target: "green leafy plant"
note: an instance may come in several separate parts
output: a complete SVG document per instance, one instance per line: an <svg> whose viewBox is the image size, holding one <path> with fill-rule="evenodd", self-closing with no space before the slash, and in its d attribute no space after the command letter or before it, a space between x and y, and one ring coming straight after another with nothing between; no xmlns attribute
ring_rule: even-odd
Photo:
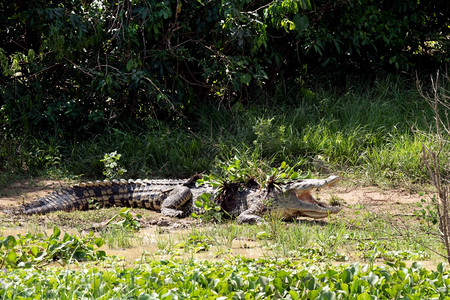
<svg viewBox="0 0 450 300"><path fill-rule="evenodd" d="M194 232L187 236L187 237L184 242L178 244L178 247L180 247L184 248L186 252L198 253L199 252L207 251L209 250L212 243L212 240L208 237L204 235Z"/></svg>
<svg viewBox="0 0 450 300"><path fill-rule="evenodd" d="M105 154L103 159L99 160L104 164L104 169L103 173L106 177L106 178L111 180L114 179L118 179L122 177L125 172L126 174L127 170L119 163L120 157L121 159L121 154L119 154L115 151L110 153Z"/></svg>
<svg viewBox="0 0 450 300"><path fill-rule="evenodd" d="M200 185L208 184L217 189L214 195L204 194L193 202L194 204L202 214L192 213L192 217L201 217L208 221L213 220L220 221L224 212L221 208L220 202L226 201L227 197L233 197L234 193L249 186L257 187L261 189L266 188L277 188L279 184L300 178L299 174L295 169L296 166L291 167L284 160L278 168L268 166L262 163L258 163L248 160L242 160L235 155L231 160L225 162L218 161L216 166L217 174L205 175L196 182ZM271 205L270 200L267 200L265 204L268 208Z"/></svg>
<svg viewBox="0 0 450 300"><path fill-rule="evenodd" d="M216 223L222 222L224 214L226 214L226 212L222 210L221 206L217 204L212 200L213 196L208 193L203 193L199 198L194 201L194 205L197 209L198 213L194 212L191 213L191 216L195 218L201 219L208 223L212 221Z"/></svg>
<svg viewBox="0 0 450 300"><path fill-rule="evenodd" d="M130 208L124 208L119 211L119 212L106 222L105 227L112 225L121 227L127 230L138 231L140 230L141 226L140 220L143 216L140 214L133 215ZM122 218L122 219L114 223L113 222L118 218Z"/></svg>
<svg viewBox="0 0 450 300"><path fill-rule="evenodd" d="M255 134L257 138L253 142L256 147L260 148L261 153L266 156L270 156L285 152L286 144L287 146L288 140L285 131L285 126L281 125L277 126L273 124L274 119L273 117L269 119L262 119L258 120L256 124L253 128Z"/></svg>
<svg viewBox="0 0 450 300"><path fill-rule="evenodd" d="M294 166L290 166L284 160L279 167L272 167L253 156L251 159L243 158L239 158L236 154L232 159L225 161L216 160L215 173L208 175L204 175L203 178L197 181L200 184L208 183L214 187L218 188L218 195L234 184L243 187L247 185L255 185L261 188L283 183L301 178L306 178L310 176L309 173L301 177L296 170L299 164L295 164Z"/></svg>
<svg viewBox="0 0 450 300"><path fill-rule="evenodd" d="M449 274L443 263L438 264L437 270L427 270L419 262L412 263L410 267L401 262L394 262L386 266L364 266L357 263L338 266L315 266L290 260L275 261L271 259L248 259L237 257L232 259L217 261L205 261L167 259L146 261L137 267L125 268L121 262L108 262L108 268L101 269L96 268L77 270L58 269L38 270L33 271L20 269L1 272L1 280L0 297L5 298L56 298L61 299L76 298L96 298L171 299L187 297L192 298L196 297L221 299L230 298L272 298L277 297L285 299L370 299L374 297L378 299L398 299L407 297L414 299L445 299L448 294Z"/></svg>
<svg viewBox="0 0 450 300"><path fill-rule="evenodd" d="M227 183L233 183L246 184L253 180L263 177L265 171L268 167L260 158L259 151L254 151L248 155L247 151L243 153L236 150L237 154L230 158L223 160L216 159L213 173L204 177L204 179L199 181L199 183L207 182L215 187L219 187L223 186Z"/></svg>
<svg viewBox="0 0 450 300"><path fill-rule="evenodd" d="M325 254L332 255L336 254L338 249L344 242L347 232L344 224L340 223L331 223L331 222L323 227L318 229L315 233L315 240L321 251Z"/></svg>
<svg viewBox="0 0 450 300"><path fill-rule="evenodd" d="M102 235L106 241L110 248L118 247L121 248L128 248L132 246L132 240L135 238L134 233L140 230L141 226L140 220L143 216L139 214L134 215L130 212L131 208L123 208L106 222L103 230ZM118 217L120 219L117 221Z"/></svg>
<svg viewBox="0 0 450 300"><path fill-rule="evenodd" d="M132 240L135 239L134 233L140 230L141 226L140 220L143 216L139 214L134 215L130 212L131 208L122 208L119 212L112 217L106 222L105 222L101 233L110 248L118 247L121 248L128 248L132 246Z"/></svg>
<svg viewBox="0 0 450 300"><path fill-rule="evenodd" d="M262 183L262 187L268 186L271 187L275 186L275 187L279 184L285 183L292 180L296 180L302 178L306 178L310 176L309 173L304 176L300 177L299 173L296 171L297 165L292 166L292 167L288 165L284 160L278 168L272 167L270 171L266 176L266 180Z"/></svg>
<svg viewBox="0 0 450 300"><path fill-rule="evenodd" d="M10 235L0 239L0 268L6 267L9 268L19 268L42 267L56 261L63 265L72 262L90 260L100 260L104 258L106 254L104 251L95 249L101 247L104 243L104 239L95 237L91 231L87 236L82 238L65 233L61 239L61 232L58 227L54 227L52 235L47 237L42 234L34 235L30 234L14 236Z"/></svg>
<svg viewBox="0 0 450 300"><path fill-rule="evenodd" d="M414 214L424 222L426 223L427 227L431 227L432 226L438 224L439 220L438 219L438 213L436 207L436 195L432 195L434 196L431 199L431 203L426 201L427 200L423 199L422 198L420 202L416 204L418 208L419 209L415 210Z"/></svg>

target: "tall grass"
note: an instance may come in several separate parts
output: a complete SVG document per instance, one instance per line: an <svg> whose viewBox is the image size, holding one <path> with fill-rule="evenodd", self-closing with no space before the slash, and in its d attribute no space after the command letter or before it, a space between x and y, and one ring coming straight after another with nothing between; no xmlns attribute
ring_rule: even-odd
<svg viewBox="0 0 450 300"><path fill-rule="evenodd" d="M122 155L121 162L128 171L126 177L186 177L198 172L208 172L213 168L215 156L224 159L237 153L258 153L249 157L270 163L285 161L292 164L299 162L303 171L322 172L312 161L319 156L329 171L362 175L363 179L370 183L414 181L420 181L424 174L419 159L421 144L426 143L427 135L415 136L412 129L426 130L426 119L430 117L429 109L416 90L414 83L394 77L378 78L371 83L355 81L342 93L320 89L314 90L305 97L301 92L290 94L288 101L266 98L261 100L259 105L245 106L239 102L229 109L210 106L199 107L197 112L175 122L165 122L149 119L147 123L137 128L111 128L109 134L93 136L90 140L76 141L69 145L58 146L40 147L43 151L36 161L36 142L20 153L25 164L31 161L34 169L42 171L51 168L44 162L49 157L56 157L58 167L76 175L82 174L87 177L102 177L103 165L99 162L105 153L116 151ZM2 145L2 153L8 153L8 145ZM14 166L21 165L15 157Z"/></svg>

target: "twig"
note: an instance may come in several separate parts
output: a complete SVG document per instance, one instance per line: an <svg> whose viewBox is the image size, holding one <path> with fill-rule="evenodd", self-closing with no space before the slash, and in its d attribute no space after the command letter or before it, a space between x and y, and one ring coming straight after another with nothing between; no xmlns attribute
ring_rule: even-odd
<svg viewBox="0 0 450 300"><path fill-rule="evenodd" d="M420 94L428 103L431 107L434 114L436 142L437 146L437 151L433 151L431 148L427 148L423 143L422 148L422 158L431 180L436 189L438 194L438 198L434 204L438 214L440 234L446 249L447 255L442 255L431 249L428 249L444 257L450 262L450 220L449 211L450 207L449 200L449 179L442 176L450 171L447 166L443 165L440 160L441 155L445 147L444 146L448 144L447 140L443 138L443 134L450 135L450 122L448 112L450 105L447 101L450 98L444 94L447 90L441 89L439 70L435 78L431 77L431 84L432 94L425 93L422 88L422 84L417 80L417 85ZM443 78L449 80L448 75ZM443 117L441 110L443 110ZM430 247L423 245L427 248Z"/></svg>
<svg viewBox="0 0 450 300"><path fill-rule="evenodd" d="M94 77L94 75L87 71L86 71L81 67L80 66L69 59L67 58L65 58L65 60L72 64L74 66L82 72L87 75L91 77Z"/></svg>

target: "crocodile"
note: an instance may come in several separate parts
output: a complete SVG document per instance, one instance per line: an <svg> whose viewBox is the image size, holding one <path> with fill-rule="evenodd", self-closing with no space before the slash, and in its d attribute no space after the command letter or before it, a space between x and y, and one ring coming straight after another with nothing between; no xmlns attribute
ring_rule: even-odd
<svg viewBox="0 0 450 300"><path fill-rule="evenodd" d="M172 217L184 217L189 215L193 212L199 213L199 208L194 204L196 199L205 193L214 195L217 190L211 186L206 184L200 185L195 183L198 178L192 178L188 180L173 180L169 179L155 180L109 180L82 183L58 190L44 197L23 205L17 209L8 211L27 215L34 214L44 214L56 211L88 210L94 207L108 207L115 206L144 208L159 211L165 216ZM254 223L262 221L262 215L269 211L275 212L283 219L291 219L301 216L316 218L323 218L341 211L342 207L338 206L330 206L323 202L316 200L311 194L312 190L331 185L339 180L338 176L331 176L325 179L308 179L296 180L264 188L254 185L241 186L233 190L225 197L217 197L212 200L231 216L237 218L238 223Z"/></svg>

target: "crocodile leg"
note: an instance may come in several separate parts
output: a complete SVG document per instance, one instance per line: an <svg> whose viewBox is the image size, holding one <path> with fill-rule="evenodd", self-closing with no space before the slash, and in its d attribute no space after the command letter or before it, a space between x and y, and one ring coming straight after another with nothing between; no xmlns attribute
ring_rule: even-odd
<svg viewBox="0 0 450 300"><path fill-rule="evenodd" d="M237 221L240 224L254 224L263 222L263 218L260 216L263 210L264 210L264 207L261 202L261 205L255 204L251 205L248 209L243 212L238 216Z"/></svg>
<svg viewBox="0 0 450 300"><path fill-rule="evenodd" d="M161 212L164 216L173 217L183 217L185 213L182 208L186 203L192 199L192 192L188 187L184 186L177 186L171 191L167 197L163 202L161 206Z"/></svg>

